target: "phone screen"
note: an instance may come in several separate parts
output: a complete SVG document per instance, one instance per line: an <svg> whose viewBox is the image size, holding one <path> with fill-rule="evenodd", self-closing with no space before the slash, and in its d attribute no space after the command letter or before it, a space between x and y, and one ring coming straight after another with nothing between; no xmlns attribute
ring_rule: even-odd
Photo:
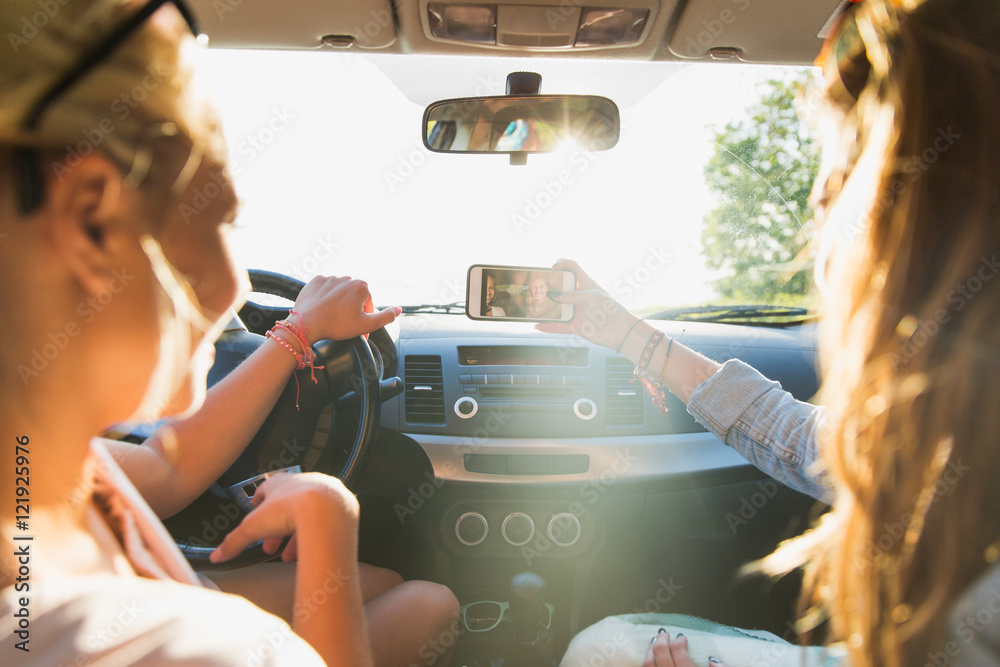
<svg viewBox="0 0 1000 667"><path fill-rule="evenodd" d="M550 291L575 291L576 279L574 272L566 270L558 271L547 268L488 265L473 265L469 270L468 275L466 312L469 318L514 321L570 321L573 316L573 305L557 303L547 296Z"/></svg>

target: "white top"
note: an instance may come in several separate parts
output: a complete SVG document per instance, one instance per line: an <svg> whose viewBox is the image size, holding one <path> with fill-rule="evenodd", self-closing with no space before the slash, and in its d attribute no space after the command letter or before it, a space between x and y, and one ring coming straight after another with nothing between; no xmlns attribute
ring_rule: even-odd
<svg viewBox="0 0 1000 667"><path fill-rule="evenodd" d="M320 656L281 619L260 609L244 598L201 587L200 581L149 506L99 442L91 443L98 460L93 499L122 546L133 573L103 573L81 576L64 576L49 572L37 583L29 581L4 588L0 594L0 665L91 665L95 666L184 664L189 665L239 665L244 667L325 665ZM36 553L45 549L44 537L9 543Z"/></svg>

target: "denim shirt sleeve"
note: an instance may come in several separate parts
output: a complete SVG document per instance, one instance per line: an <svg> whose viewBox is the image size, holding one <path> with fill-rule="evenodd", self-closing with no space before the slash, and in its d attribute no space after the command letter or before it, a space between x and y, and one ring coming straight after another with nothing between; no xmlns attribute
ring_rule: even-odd
<svg viewBox="0 0 1000 667"><path fill-rule="evenodd" d="M777 383L767 379L756 370L738 360L730 360L723 365L719 372L695 387L687 410L702 424L759 469L785 485L818 499L831 502L832 490L818 461L818 434L822 426L825 412L822 407L798 401Z"/></svg>
<svg viewBox="0 0 1000 667"><path fill-rule="evenodd" d="M928 655L929 663L951 667L980 667L1000 665L1000 624L995 622L1000 610L1000 565L994 565L989 568L962 593L958 597L950 609L946 626L947 638L939 650Z"/></svg>

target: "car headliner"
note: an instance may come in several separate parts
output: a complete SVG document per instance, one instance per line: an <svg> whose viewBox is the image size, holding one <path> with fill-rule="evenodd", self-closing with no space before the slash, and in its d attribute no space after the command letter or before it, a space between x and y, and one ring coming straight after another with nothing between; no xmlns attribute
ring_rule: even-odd
<svg viewBox="0 0 1000 667"><path fill-rule="evenodd" d="M326 49L345 50L345 47L324 46L324 37L331 36L354 52L488 56L495 55L648 61L711 61L723 53L738 53L731 60L747 62L798 65L811 65L834 18L849 0L657 0L521 0L485 3L481 0L456 0L451 4L532 5L548 7L555 13L580 7L650 7L650 23L637 45L621 47L539 49L461 45L433 39L427 31L426 0L192 0L192 5L212 46L227 48Z"/></svg>

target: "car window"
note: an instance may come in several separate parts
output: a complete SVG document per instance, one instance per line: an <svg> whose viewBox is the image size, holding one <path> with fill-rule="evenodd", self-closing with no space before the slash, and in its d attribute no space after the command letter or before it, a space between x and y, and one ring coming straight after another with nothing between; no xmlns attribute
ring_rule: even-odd
<svg viewBox="0 0 1000 667"><path fill-rule="evenodd" d="M810 304L812 219L805 202L816 166L809 98L799 90L814 74L811 69L724 64L628 63L525 59L375 56L339 53L209 50L201 54L201 73L222 115L242 207L234 239L238 258L247 268L267 268L306 280L319 273L365 277L380 306L463 301L466 270L473 263L549 266L559 257L574 258L628 308L645 313L681 306L744 303ZM571 146L558 153L530 156L526 166L510 166L506 156L432 154L420 144L420 123L425 104L440 98L503 93L505 71L530 70L543 74L542 92L604 94L619 103L623 123L619 145L607 152L585 153Z"/></svg>

